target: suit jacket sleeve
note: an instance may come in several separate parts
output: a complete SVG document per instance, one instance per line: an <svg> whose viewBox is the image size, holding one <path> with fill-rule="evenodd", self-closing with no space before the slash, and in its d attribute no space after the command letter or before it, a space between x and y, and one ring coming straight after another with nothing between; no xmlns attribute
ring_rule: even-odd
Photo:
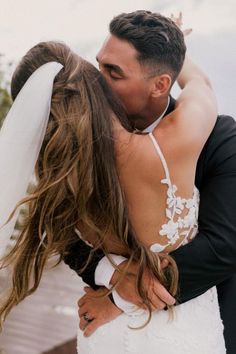
<svg viewBox="0 0 236 354"><path fill-rule="evenodd" d="M95 283L94 277L96 268L99 262L104 256L103 250L98 250L94 252L90 262L83 272L80 271L86 263L90 255L91 249L86 243L81 240L76 241L78 242L72 244L63 257L64 262L80 276L83 280L86 283L94 289L99 288Z"/></svg>
<svg viewBox="0 0 236 354"><path fill-rule="evenodd" d="M210 288L220 283L233 275L236 271L236 124L232 117L220 116L217 121L215 128L202 152L198 162L196 182L197 186L200 190L199 231L195 239L187 245L176 250L172 254L177 263L180 276L180 281L179 302L185 302L203 293Z"/></svg>

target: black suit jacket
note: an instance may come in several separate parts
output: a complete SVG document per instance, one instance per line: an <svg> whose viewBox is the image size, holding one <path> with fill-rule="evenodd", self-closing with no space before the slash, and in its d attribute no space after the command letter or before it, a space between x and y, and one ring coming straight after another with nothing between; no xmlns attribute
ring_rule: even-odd
<svg viewBox="0 0 236 354"><path fill-rule="evenodd" d="M236 123L232 117L226 116L219 116L212 132L199 157L196 174L196 185L200 192L199 227L199 231L195 239L190 243L171 253L177 263L180 276L180 291L178 301L182 303L200 295L213 286L217 285L222 318L224 323L227 353L236 354L236 337L233 332L236 325L236 212ZM79 240L76 244L72 245L64 259L67 264L77 272L87 260L90 249L84 242ZM97 251L94 256L88 268L80 275L86 283L95 288L94 277L94 272L99 261L104 255L102 251ZM174 109L175 102L172 98L166 114Z"/></svg>

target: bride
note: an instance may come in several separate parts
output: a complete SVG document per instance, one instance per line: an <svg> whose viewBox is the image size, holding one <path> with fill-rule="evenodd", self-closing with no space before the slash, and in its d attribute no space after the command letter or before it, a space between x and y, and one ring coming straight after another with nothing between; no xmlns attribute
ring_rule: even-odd
<svg viewBox="0 0 236 354"><path fill-rule="evenodd" d="M131 260L139 260L140 266L137 276L137 289L148 311L128 314L124 313L115 320L97 331L92 337L86 338L79 332L78 349L80 354L93 353L103 353L108 349L117 354L130 352L167 353L225 353L222 327L216 295L214 289L195 300L166 312L152 313L152 303L142 287L142 281L145 265L149 264L150 271L165 285L169 284L170 294L176 296L178 281L178 272L169 252L191 240L196 234L199 197L194 181L197 160L201 150L214 126L217 113L215 97L208 79L190 59L186 58L178 80L182 90L176 104L176 109L171 113L149 134L134 134L124 112L99 71L74 53L63 43L47 42L36 45L28 52L18 66L12 78L11 87L14 102L0 133L0 161L3 171L0 176L1 186L9 186L0 202L1 219L0 237L9 238L14 226L19 205L27 205L28 214L16 243L12 250L2 259L1 266L12 265L12 287L1 302L0 311L1 323L13 307L37 289L47 260L57 254L59 262L66 254L67 248L77 241L74 230L79 229L83 238L92 245L91 252L101 247L105 253L123 254ZM153 97L159 93L155 77L148 77L147 83ZM26 196L26 191L34 166L37 184ZM169 259L168 277L161 267L160 262L164 258ZM173 320L167 321L172 310ZM170 88L172 81L165 77Z"/></svg>

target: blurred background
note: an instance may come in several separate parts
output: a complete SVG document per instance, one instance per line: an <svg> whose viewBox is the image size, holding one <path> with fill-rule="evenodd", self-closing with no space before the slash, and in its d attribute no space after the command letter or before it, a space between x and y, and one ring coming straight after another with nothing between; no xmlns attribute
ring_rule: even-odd
<svg viewBox="0 0 236 354"><path fill-rule="evenodd" d="M120 13L143 9L159 12L168 16L172 13L176 14L181 10L184 16L184 28L193 28L193 32L187 39L188 50L192 57L209 75L215 89L219 104L219 112L236 117L236 92L235 88L236 70L236 23L235 19L236 7L236 0L121 0L117 1L107 0L43 0L39 1L29 0L0 0L0 125L12 103L9 94L9 82L15 66L28 49L40 41L45 40L63 40L82 56L96 65L95 56L103 41L108 33L108 25L111 18ZM9 317L4 330L0 337L0 354L6 354L75 353L75 341L77 321L76 302L82 291L83 285L77 275L62 264L57 268L46 272L39 290L29 299L15 309ZM7 272L0 272L0 288L4 286L7 276ZM178 90L175 86L172 92L174 96L178 94Z"/></svg>

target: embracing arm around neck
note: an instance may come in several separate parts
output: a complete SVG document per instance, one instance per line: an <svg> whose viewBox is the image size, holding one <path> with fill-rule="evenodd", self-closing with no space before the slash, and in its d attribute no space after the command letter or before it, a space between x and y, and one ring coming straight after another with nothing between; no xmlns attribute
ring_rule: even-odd
<svg viewBox="0 0 236 354"><path fill-rule="evenodd" d="M197 160L198 157L216 122L217 114L217 105L215 96L208 77L189 57L186 57L183 67L177 81L182 91L177 99L175 110L167 116L169 118L163 120L156 130L160 140L163 133L165 136L165 140L170 137L177 151L179 148L181 152L184 148L185 153L190 153Z"/></svg>

